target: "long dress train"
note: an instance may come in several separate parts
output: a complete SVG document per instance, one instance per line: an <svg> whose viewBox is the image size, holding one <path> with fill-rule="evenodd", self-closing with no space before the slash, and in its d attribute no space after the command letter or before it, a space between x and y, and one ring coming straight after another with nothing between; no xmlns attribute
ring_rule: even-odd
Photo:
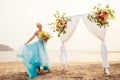
<svg viewBox="0 0 120 80"><path fill-rule="evenodd" d="M43 66L44 71L45 70L49 70L50 66L49 68L49 62L46 50L45 44L43 40L39 40L31 44L25 45L22 47L23 48L19 50L17 56L20 56L18 57L22 58L24 65L30 78L33 78L38 76L37 71L36 72L37 68L41 67L39 66Z"/></svg>

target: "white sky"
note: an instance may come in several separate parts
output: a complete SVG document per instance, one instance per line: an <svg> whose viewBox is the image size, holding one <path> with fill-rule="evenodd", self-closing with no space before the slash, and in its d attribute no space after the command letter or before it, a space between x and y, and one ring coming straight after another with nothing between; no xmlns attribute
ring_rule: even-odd
<svg viewBox="0 0 120 80"><path fill-rule="evenodd" d="M0 0L0 44L6 44L10 46L16 50L17 49L22 45L31 37L35 30L37 30L36 25L37 22L41 22L42 23L44 27L43 29L51 33L50 28L47 24L51 21L53 17L53 13L57 10L62 13L63 12L65 12L68 16L77 15L81 14L88 13L92 10L93 6L94 5L100 3L103 5L109 4L111 8L115 10L116 14L116 19L112 21L111 25L108 29L106 37L106 43L109 51L117 50L119 50L120 51L120 27L120 0ZM72 37L66 44L68 50L90 50L99 51L100 44L101 42L96 38L89 33L87 29L81 21L74 34ZM54 33L54 37L47 43L48 50L59 50L59 49L61 45L59 38L58 39Z"/></svg>

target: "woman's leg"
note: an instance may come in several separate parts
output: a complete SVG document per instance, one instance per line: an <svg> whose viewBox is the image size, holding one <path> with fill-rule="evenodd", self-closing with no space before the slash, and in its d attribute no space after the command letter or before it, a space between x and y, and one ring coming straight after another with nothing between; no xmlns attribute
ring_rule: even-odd
<svg viewBox="0 0 120 80"><path fill-rule="evenodd" d="M39 75L41 71L41 70L39 66L37 69L38 73Z"/></svg>

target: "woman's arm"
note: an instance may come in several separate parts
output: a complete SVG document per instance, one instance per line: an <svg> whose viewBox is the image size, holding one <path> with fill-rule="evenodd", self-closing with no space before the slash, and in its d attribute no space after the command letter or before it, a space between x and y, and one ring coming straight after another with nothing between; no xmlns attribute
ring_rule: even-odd
<svg viewBox="0 0 120 80"><path fill-rule="evenodd" d="M26 45L34 39L37 34L37 32L33 33L35 34L24 44Z"/></svg>

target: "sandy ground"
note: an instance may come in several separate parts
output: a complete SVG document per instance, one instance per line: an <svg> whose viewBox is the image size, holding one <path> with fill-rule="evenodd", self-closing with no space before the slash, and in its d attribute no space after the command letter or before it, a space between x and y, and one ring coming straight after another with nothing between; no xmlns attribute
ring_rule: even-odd
<svg viewBox="0 0 120 80"><path fill-rule="evenodd" d="M45 72L41 72L38 77L38 78L35 79L40 80L120 80L120 62L110 62L110 75L108 76L104 75L103 70L103 69L100 62L93 62L95 63L89 62L83 62L85 63L79 62L75 62L71 63L68 63L66 66L66 71L62 72L62 70L61 65L57 63L53 64L51 64L51 71L52 71L51 73ZM30 80L26 72L23 64L21 63L23 62L9 62L5 63L0 63L0 80Z"/></svg>

